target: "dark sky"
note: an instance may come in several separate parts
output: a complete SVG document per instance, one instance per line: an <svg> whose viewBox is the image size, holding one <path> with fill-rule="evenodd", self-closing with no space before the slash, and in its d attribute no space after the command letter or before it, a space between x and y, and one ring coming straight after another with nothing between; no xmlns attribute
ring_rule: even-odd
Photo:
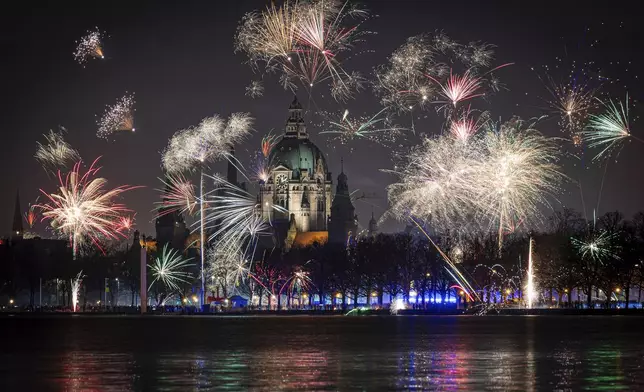
<svg viewBox="0 0 644 392"><path fill-rule="evenodd" d="M262 98L252 99L243 94L250 81L258 78L245 63L245 55L233 53L233 36L239 20L246 12L264 7L268 1L202 1L107 1L23 2L16 8L3 10L0 27L2 97L0 163L4 170L0 198L0 233L9 232L16 189L20 188L23 209L39 195L39 188L51 191L55 185L33 158L37 142L47 130L63 124L69 131L67 139L87 161L102 155L103 175L114 185L126 184L146 186L127 195L124 202L137 213L137 224L145 234L153 234L152 203L157 200L160 152L175 131L198 123L205 116L248 110L256 119L256 135L238 149L238 157L246 164L252 152L258 149L261 136L272 129L281 133L292 94L281 89L276 76L265 76L266 92ZM610 87L618 99L626 92L621 83L627 81L630 93L637 99L641 94L635 71L641 68L641 31L636 9L605 6L594 10L589 2L485 2L369 1L362 4L379 17L366 22L365 29L376 32L359 48L372 50L346 63L346 68L369 74L373 66L384 63L388 55L409 36L440 29L459 42L484 41L496 45L497 63L516 63L498 75L510 90L493 97L488 105L496 117L513 115L536 116L544 113L546 91L530 67L556 63L557 55L568 61L597 61L614 83ZM337 177L343 155L351 189L377 194L380 198L366 201L377 205L375 213L380 216L386 204L385 187L393 179L379 169L391 167L391 151L368 141L355 142L353 153L347 147L330 143L309 123L311 137L327 154L330 168ZM644 208L642 175L644 146L633 142L623 150L617 163L610 162L602 194L600 212L618 209L629 215ZM136 93L136 133L118 135L111 143L96 138L95 117L127 91ZM84 69L73 60L75 41L96 25L111 36L105 43L106 61L90 61ZM596 203L604 168L585 160L586 170L567 165L569 177L581 179L588 210ZM318 97L319 106L339 111L346 107L353 113L378 111L377 102L368 90L344 106ZM561 203L581 210L579 189L572 181L562 190ZM439 131L440 120L435 115L417 124L415 129L430 133ZM360 201L356 206L362 225L368 221L372 206ZM542 131L556 135L556 120L546 120ZM391 231L395 226L391 223L384 226Z"/></svg>

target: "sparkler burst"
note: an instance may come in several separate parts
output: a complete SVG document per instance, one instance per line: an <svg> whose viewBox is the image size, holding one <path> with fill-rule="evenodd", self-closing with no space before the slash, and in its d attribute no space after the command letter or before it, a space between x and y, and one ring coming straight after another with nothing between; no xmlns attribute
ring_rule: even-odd
<svg viewBox="0 0 644 392"><path fill-rule="evenodd" d="M46 142L43 144L37 142L38 147L34 156L46 171L55 172L60 168L65 168L70 164L79 160L80 160L80 154L74 149L64 139L65 128L61 127L58 132L50 130L49 133L44 135Z"/></svg>
<svg viewBox="0 0 644 392"><path fill-rule="evenodd" d="M135 104L134 95L130 95L126 94L126 95L117 100L116 104L107 107L105 113L97 123L99 127L97 134L98 138L108 139L113 133L122 131L133 132L135 131L134 124L134 106Z"/></svg>
<svg viewBox="0 0 644 392"><path fill-rule="evenodd" d="M208 117L203 119L198 126L178 131L170 140L168 145L162 154L162 165L168 173L180 173L194 170L210 162L222 159L234 160L231 151L231 147L245 139L250 133L252 129L253 118L248 113L233 113L226 122L219 116Z"/></svg>
<svg viewBox="0 0 644 392"><path fill-rule="evenodd" d="M161 255L155 259L154 263L148 265L154 278L148 289L149 291L155 283L159 282L166 286L169 291L179 291L179 283L188 283L191 275L187 270L191 265L192 258L184 258L179 251L171 248L165 243Z"/></svg>
<svg viewBox="0 0 644 392"><path fill-rule="evenodd" d="M587 143L592 148L596 147L603 148L593 159L598 159L621 147L623 141L631 137L637 140L642 141L642 140L631 135L630 130L628 102L628 94L625 102L619 102L617 106L611 99L608 103L600 101L606 111L599 115L591 114L589 123L585 129L581 133L583 141Z"/></svg>
<svg viewBox="0 0 644 392"><path fill-rule="evenodd" d="M278 8L274 3L264 11L248 13L242 20L237 30L235 41L236 50L247 54L253 67L263 64L266 70L281 73L280 80L284 87L294 89L297 81L307 88L329 80L333 97L338 100L347 99L360 85L360 78L358 74L345 71L342 65L342 54L351 50L354 42L366 33L359 30L361 22L356 23L355 20L362 21L368 17L368 13L364 10L336 0L316 0L305 2L286 2Z"/></svg>
<svg viewBox="0 0 644 392"><path fill-rule="evenodd" d="M195 192L195 185L182 174L170 174L166 175L165 179L160 179L164 186L164 189L157 189L161 194L162 201L155 203L157 205L155 209L157 218L168 214L178 213L180 214L187 213L192 215L196 210L198 202Z"/></svg>
<svg viewBox="0 0 644 392"><path fill-rule="evenodd" d="M96 246L102 251L101 242L107 239L115 239L122 235L120 222L123 215L129 211L124 205L115 201L125 192L138 187L122 186L106 190L107 180L96 176L100 168L96 166L98 159L92 163L85 174L81 174L81 162L75 164L71 172L64 177L58 172L59 186L57 193L47 193L41 190L48 202L36 206L43 211L43 220L49 220L53 229L61 234L69 237L72 244L74 259L78 253L79 247L88 241Z"/></svg>
<svg viewBox="0 0 644 392"><path fill-rule="evenodd" d="M77 42L77 47L74 53L74 58L80 65L84 65L90 58L99 58L104 59L104 55L102 46L102 42L104 35L97 27L95 31L88 31L86 36L84 36Z"/></svg>
<svg viewBox="0 0 644 392"><path fill-rule="evenodd" d="M378 142L383 143L392 141L406 130L405 128L392 124L390 120L385 114L386 108L371 116L364 116L352 118L349 115L349 111L345 110L341 118L335 117L327 113L325 117L329 118L326 125L327 130L321 131L320 134L325 134L334 135L342 144L346 144L351 141L357 139L367 139Z"/></svg>
<svg viewBox="0 0 644 392"><path fill-rule="evenodd" d="M401 182L390 185L388 191L391 206L390 213L401 219L407 220L410 215L429 221L437 230L467 232L495 227L499 230L500 246L506 226L520 220L532 220L540 216L539 205L548 205L547 198L555 194L563 177L557 167L558 150L552 141L534 130L533 126L517 119L494 126L487 126L484 132L471 136L467 144L449 134L426 139L422 145L412 150L399 166L390 171L400 177Z"/></svg>
<svg viewBox="0 0 644 392"><path fill-rule="evenodd" d="M252 81L250 85L246 87L246 91L245 95L250 97L253 98L257 98L263 96L264 92L264 88L262 82L260 81Z"/></svg>

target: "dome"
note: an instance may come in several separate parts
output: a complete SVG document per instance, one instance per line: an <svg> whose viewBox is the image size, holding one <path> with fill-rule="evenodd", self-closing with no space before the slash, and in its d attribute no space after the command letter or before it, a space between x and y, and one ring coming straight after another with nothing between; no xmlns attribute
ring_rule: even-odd
<svg viewBox="0 0 644 392"><path fill-rule="evenodd" d="M279 165L285 166L293 171L293 178L300 178L301 169L308 169L309 174L315 173L316 165L316 159L321 159L322 163L322 167L326 176L327 170L327 163L320 149L308 139L290 138L283 138L272 150L269 160L273 168Z"/></svg>

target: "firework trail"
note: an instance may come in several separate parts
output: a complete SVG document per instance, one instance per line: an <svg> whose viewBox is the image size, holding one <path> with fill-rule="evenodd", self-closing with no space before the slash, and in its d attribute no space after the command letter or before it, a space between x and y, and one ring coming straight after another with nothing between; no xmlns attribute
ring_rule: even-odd
<svg viewBox="0 0 644 392"><path fill-rule="evenodd" d="M341 119L333 118L329 113L324 116L330 118L325 127L329 130L321 131L320 134L325 134L334 135L342 144L346 144L355 139L368 139L383 144L394 141L393 140L407 129L390 123L390 119L386 115L385 108L374 115L351 118L348 110L345 110Z"/></svg>
<svg viewBox="0 0 644 392"><path fill-rule="evenodd" d="M625 102L619 102L617 106L611 99L608 103L599 101L603 105L606 112L599 115L591 114L589 123L581 133L582 139L588 146L592 148L596 147L603 148L592 160L596 160L608 155L613 151L621 148L622 144L626 139L631 138L643 142L643 140L631 135L630 130L628 103L628 94Z"/></svg>
<svg viewBox="0 0 644 392"><path fill-rule="evenodd" d="M148 289L149 291L156 282L162 283L170 291L179 291L179 283L189 283L188 279L192 276L186 270L194 264L189 263L193 258L184 258L179 251L171 248L165 243L161 255L155 259L154 263L148 265L154 278Z"/></svg>
<svg viewBox="0 0 644 392"><path fill-rule="evenodd" d="M115 201L125 192L138 187L122 186L106 190L107 180L96 176L101 167L96 167L98 157L89 168L85 174L81 174L81 166L80 162L75 165L70 173L63 177L59 170L58 176L59 186L57 193L47 193L40 189L48 202L36 206L42 210L42 220L49 220L53 229L63 235L69 237L72 244L74 258L76 258L80 247L88 240L102 251L101 242L106 239L115 239L122 235L120 221L124 213L131 212L125 206Z"/></svg>
<svg viewBox="0 0 644 392"><path fill-rule="evenodd" d="M165 179L160 179L164 186L164 189L157 189L161 194L162 201L156 202L155 213L156 218L169 214L179 213L180 214L187 213L191 215L195 212L198 202L195 192L195 185L182 174L170 174L166 175Z"/></svg>
<svg viewBox="0 0 644 392"><path fill-rule="evenodd" d="M83 36L80 41L76 41L77 47L74 53L74 58L79 64L84 66L87 61L92 58L97 58L104 59L104 55L102 47L102 42L104 35L97 27L95 31L88 31L86 36Z"/></svg>
<svg viewBox="0 0 644 392"><path fill-rule="evenodd" d="M60 168L66 168L68 165L81 159L78 152L74 149L64 139L65 128L61 127L58 132L50 130L49 133L44 135L46 142L43 144L37 142L38 147L34 156L37 160L47 172L55 172Z"/></svg>
<svg viewBox="0 0 644 392"><path fill-rule="evenodd" d="M250 97L253 98L257 98L263 96L264 92L264 88L262 82L260 81L252 81L250 85L246 87L246 90L245 95Z"/></svg>
<svg viewBox="0 0 644 392"><path fill-rule="evenodd" d="M367 33L359 30L361 23L369 16L366 11L335 0L328 1L318 0L307 2L285 2L280 8L273 4L260 12L253 12L244 16L237 30L235 41L236 51L245 52L254 68L258 68L261 63L267 72L279 72L282 85L286 88L294 89L297 81L308 88L325 81L330 81L332 96L337 100L347 99L361 85L362 79L357 73L344 71L342 55L352 49L354 43Z"/></svg>
<svg viewBox="0 0 644 392"><path fill-rule="evenodd" d="M73 312L76 312L77 308L78 300L78 295L80 291L80 287L81 287L84 276L82 273L83 272L82 270L77 274L76 278L71 279L71 286L72 298Z"/></svg>
<svg viewBox="0 0 644 392"><path fill-rule="evenodd" d="M116 104L107 107L105 112L101 118L97 123L99 127L97 135L100 138L108 140L113 133L122 131L131 132L135 132L134 123L134 104L135 106L134 94L130 95L126 94L126 95L117 100Z"/></svg>

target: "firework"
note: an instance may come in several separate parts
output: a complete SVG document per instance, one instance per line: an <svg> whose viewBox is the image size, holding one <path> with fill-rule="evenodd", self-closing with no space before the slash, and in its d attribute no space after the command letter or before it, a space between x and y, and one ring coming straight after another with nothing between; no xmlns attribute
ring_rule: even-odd
<svg viewBox="0 0 644 392"><path fill-rule="evenodd" d="M555 194L563 176L556 165L558 150L551 140L538 133L531 125L516 118L496 127L487 126L485 132L473 135L466 144L448 134L424 140L423 145L411 151L402 164L392 172L403 180L388 187L389 198L392 203L390 213L406 221L410 215L426 220L431 219L432 226L442 231L457 230L466 232L495 227L499 230L500 241L507 225L520 219L531 220L540 216L539 206L548 205L547 198Z"/></svg>
<svg viewBox="0 0 644 392"><path fill-rule="evenodd" d="M86 36L83 36L80 41L77 41L77 47L74 56L75 59L79 64L84 65L90 58L99 58L103 59L104 55L102 47L102 42L104 34L97 27L95 31L88 31Z"/></svg>
<svg viewBox="0 0 644 392"><path fill-rule="evenodd" d="M184 175L180 174L168 174L165 179L160 179L164 186L164 189L157 189L161 194L162 202L157 202L156 213L156 218L169 214L177 213L181 214L185 213L192 214L195 212L198 202L195 193L195 187Z"/></svg>
<svg viewBox="0 0 644 392"><path fill-rule="evenodd" d="M458 140L462 141L464 143L468 141L470 137L476 133L489 119L487 112L480 115L478 119L473 119L470 107L461 114L461 116L452 121L449 126L449 130L452 136Z"/></svg>
<svg viewBox="0 0 644 392"><path fill-rule="evenodd" d="M385 108L372 116L365 116L353 118L349 118L349 111L345 109L341 119L332 119L328 121L327 127L331 129L320 132L322 134L336 135L343 145L352 140L359 139L367 139L379 142L392 141L406 129L390 123L389 119L385 114Z"/></svg>
<svg viewBox="0 0 644 392"><path fill-rule="evenodd" d="M309 292L313 283L309 277L309 273L305 271L301 268L297 268L289 278L285 282L282 286L279 292L279 296L283 293L291 294L296 293L301 295L302 292Z"/></svg>
<svg viewBox="0 0 644 392"><path fill-rule="evenodd" d="M33 229L33 227L37 219L38 215L36 210L37 204L33 205L30 203L28 211L24 213L24 218L30 229ZM37 203L37 199L36 202Z"/></svg>
<svg viewBox="0 0 644 392"><path fill-rule="evenodd" d="M163 284L171 291L179 291L179 283L188 283L191 274L185 270L193 265L190 262L193 258L183 258L180 252L169 247L168 244L165 244L162 251L161 256L156 258L153 264L148 265L154 278L148 289L149 291L157 281Z"/></svg>
<svg viewBox="0 0 644 392"><path fill-rule="evenodd" d="M135 214L131 216L122 216L119 218L118 225L118 231L121 232L129 232L134 226L135 218Z"/></svg>
<svg viewBox="0 0 644 392"><path fill-rule="evenodd" d="M231 147L242 141L251 133L253 118L246 113L233 113L226 122L219 116L208 117L203 119L198 126L179 131L174 134L162 155L162 163L165 170L169 173L180 173L194 170L201 167L205 164L222 159L235 159L231 154Z"/></svg>
<svg viewBox="0 0 644 392"><path fill-rule="evenodd" d="M573 245L577 250L580 256L585 260L589 260L602 263L611 258L619 259L619 258L615 251L616 251L617 247L614 242L617 237L617 233L613 233L606 231L599 231L592 230L585 238L581 239L572 238L571 241Z"/></svg>
<svg viewBox="0 0 644 392"><path fill-rule="evenodd" d="M605 113L598 115L591 114L589 123L585 129L581 133L583 141L587 143L592 148L596 147L603 148L593 159L598 159L606 155L609 155L612 151L621 147L622 142L631 137L630 129L628 103L628 94L625 102L619 102L617 106L611 99L608 103L599 101L604 107L606 111ZM633 137L634 139L642 141L640 139Z"/></svg>
<svg viewBox="0 0 644 392"><path fill-rule="evenodd" d="M78 152L72 148L70 144L65 141L63 136L66 131L64 127L60 127L60 131L56 132L50 129L49 133L44 135L46 143L42 144L37 142L38 147L35 155L34 156L46 171L50 171L54 172L60 168L65 168L70 164L81 159Z"/></svg>
<svg viewBox="0 0 644 392"><path fill-rule="evenodd" d="M346 99L360 85L358 74L346 72L342 66L341 54L350 51L356 39L366 33L359 31L360 22L356 24L353 20L364 20L369 14L365 11L334 0L329 1L286 2L278 8L273 4L263 11L250 13L243 18L236 35L236 50L247 54L251 63L256 68L261 62L268 71L281 72L280 80L284 87L293 89L297 80L308 88L324 81L329 81L334 99Z"/></svg>
<svg viewBox="0 0 644 392"><path fill-rule="evenodd" d="M424 34L408 38L407 42L393 52L387 63L376 67L375 74L374 92L380 99L382 106L393 112L409 112L416 108L425 109L431 103L444 103L446 109L464 101L486 94L487 90L498 90L499 83L492 73L508 64L485 71L493 59L493 47L487 44L475 42L465 45L457 43L441 32L434 35Z"/></svg>
<svg viewBox="0 0 644 392"><path fill-rule="evenodd" d="M97 123L99 127L97 134L98 138L108 139L113 133L122 131L133 132L135 131L134 124L134 103L135 105L134 95L126 95L117 100L116 104L107 107L105 113Z"/></svg>
<svg viewBox="0 0 644 392"><path fill-rule="evenodd" d="M262 138L261 146L261 150L264 157L268 158L273 148L277 143L277 137L270 132Z"/></svg>
<svg viewBox="0 0 644 392"><path fill-rule="evenodd" d="M553 99L548 101L549 106L560 116L559 125L562 131L569 133L573 139L583 128L589 115L589 111L593 106L593 98L596 92L594 89L590 89L586 84L557 84L551 79L549 79L549 85L547 88Z"/></svg>
<svg viewBox="0 0 644 392"><path fill-rule="evenodd" d="M245 95L248 96L252 98L257 98L263 96L264 90L264 89L263 85L261 81L252 81L250 85L246 87L246 91Z"/></svg>
<svg viewBox="0 0 644 392"><path fill-rule="evenodd" d="M75 278L71 279L71 288L72 298L73 312L76 312L77 308L78 300L78 295L80 291L80 288L82 284L82 281L84 277L81 270L77 275Z"/></svg>
<svg viewBox="0 0 644 392"><path fill-rule="evenodd" d="M75 165L70 173L63 177L61 173L58 174L59 186L57 193L47 193L41 189L42 194L46 197L47 203L36 205L42 212L43 220L49 220L53 229L61 234L69 237L72 244L74 259L78 253L79 247L87 240L102 250L100 242L105 239L114 239L122 236L120 222L122 215L130 210L115 200L125 192L137 188L129 186L121 186L111 189L106 189L107 180L96 176L100 168L96 166L98 159L92 163L85 174L81 174L81 166L80 162Z"/></svg>

